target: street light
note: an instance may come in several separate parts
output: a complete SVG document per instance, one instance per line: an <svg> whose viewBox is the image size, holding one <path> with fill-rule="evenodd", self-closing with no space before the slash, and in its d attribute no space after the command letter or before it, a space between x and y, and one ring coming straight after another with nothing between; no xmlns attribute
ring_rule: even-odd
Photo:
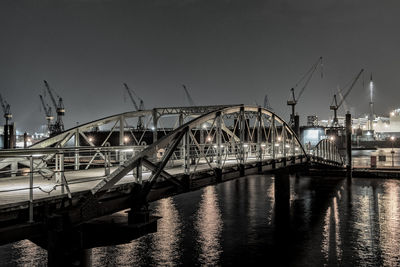
<svg viewBox="0 0 400 267"><path fill-rule="evenodd" d="M391 156L392 154L392 167L394 167L394 155L395 151L394 150L394 146L395 136L391 136L390 138L392 145Z"/></svg>

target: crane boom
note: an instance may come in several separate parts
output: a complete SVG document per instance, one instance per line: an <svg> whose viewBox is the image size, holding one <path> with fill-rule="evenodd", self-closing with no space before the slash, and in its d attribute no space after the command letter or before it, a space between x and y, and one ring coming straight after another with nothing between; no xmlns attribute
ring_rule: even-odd
<svg viewBox="0 0 400 267"><path fill-rule="evenodd" d="M51 112L52 114L51 110L51 107L44 102L44 99L42 95L39 95L43 109L44 109L46 117L52 117Z"/></svg>
<svg viewBox="0 0 400 267"><path fill-rule="evenodd" d="M349 88L343 96L343 97L337 106L338 109L343 103L346 98L350 93L354 87L354 86L360 77L364 70L365 69L361 69L360 71L355 78L351 84Z"/></svg>
<svg viewBox="0 0 400 267"><path fill-rule="evenodd" d="M322 57L319 57L318 59L311 67L295 85L291 90L291 95L292 99L287 101L287 105L291 106L292 112L291 110L290 121L290 125L295 128L295 106L297 105L298 101L303 94L305 90L317 68L319 64L320 65L322 66ZM300 91L296 99L295 92L295 88L296 88L305 80L304 84L300 90Z"/></svg>
<svg viewBox="0 0 400 267"><path fill-rule="evenodd" d="M183 83L182 86L184 90L184 91L189 103L189 105L194 106L195 106L195 103L190 94L187 88Z"/></svg>
<svg viewBox="0 0 400 267"><path fill-rule="evenodd" d="M128 93L129 96L137 112L138 111L140 110L132 94L131 90L126 83L123 83L124 87ZM141 102L143 102L142 100Z"/></svg>
<svg viewBox="0 0 400 267"><path fill-rule="evenodd" d="M52 93L49 85L47 81L45 80L44 79L44 83L48 93L50 96L50 97L55 109L57 109L58 108L56 100L53 95L53 93Z"/></svg>

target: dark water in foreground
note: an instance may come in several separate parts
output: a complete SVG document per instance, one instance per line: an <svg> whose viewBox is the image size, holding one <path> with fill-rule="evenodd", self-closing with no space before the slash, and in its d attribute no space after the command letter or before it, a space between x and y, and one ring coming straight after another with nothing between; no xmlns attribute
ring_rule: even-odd
<svg viewBox="0 0 400 267"><path fill-rule="evenodd" d="M161 266L238 265L327 266L400 266L400 181L394 180L362 179L354 179L352 185L348 186L345 180L330 178L291 178L289 206L285 207L275 195L274 186L274 178L270 176L251 176L244 178L205 188L201 190L158 201L151 205L155 213L163 217L159 222L158 232L123 245L92 249L92 258L93 266ZM45 265L47 257L45 252L27 240L0 247L0 266L38 266Z"/></svg>

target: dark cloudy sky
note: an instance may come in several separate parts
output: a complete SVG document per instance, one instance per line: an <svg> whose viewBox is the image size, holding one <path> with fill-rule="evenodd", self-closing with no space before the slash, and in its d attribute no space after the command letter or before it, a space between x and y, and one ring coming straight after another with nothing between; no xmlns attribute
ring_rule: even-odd
<svg viewBox="0 0 400 267"><path fill-rule="evenodd" d="M181 86L182 82L189 86L194 100L200 105L237 103L254 104L256 100L261 105L266 92L276 112L287 119L289 112L286 102L289 95L289 90L319 56L324 56L324 79L316 74L297 107L300 114L316 114L320 117L327 117L331 114L328 108L337 85L346 85L362 67L368 74L372 72L377 86L376 99L376 109L378 113L388 113L391 108L400 107L400 1L352 0L261 1L195 0L146 0L140 1L58 0L0 0L0 91L10 104L18 128L31 130L36 126L44 123L44 115L38 111L40 105L38 95L43 89L42 79L46 79L64 99L66 108L65 122L68 127L108 115L133 109L131 103L124 102L122 82L127 82L145 101L146 107L187 105ZM359 115L368 110L368 94L359 83L347 100Z"/></svg>

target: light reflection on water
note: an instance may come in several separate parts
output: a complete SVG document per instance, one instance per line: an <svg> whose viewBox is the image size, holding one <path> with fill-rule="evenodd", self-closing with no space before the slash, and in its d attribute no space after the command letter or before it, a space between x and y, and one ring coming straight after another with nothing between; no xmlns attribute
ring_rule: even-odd
<svg viewBox="0 0 400 267"><path fill-rule="evenodd" d="M215 187L206 187L201 197L202 199L199 205L199 209L196 217L195 228L198 232L198 236L196 240L198 244L198 249L200 250L198 258L199 263L204 266L214 266L218 264L220 255L222 251L221 248L220 236L222 228L222 221L220 212L219 208L218 197L216 193Z"/></svg>
<svg viewBox="0 0 400 267"><path fill-rule="evenodd" d="M349 186L344 179L320 177L310 178L304 177L291 179L289 206L289 214L282 217L276 212L277 202L274 195L274 178L270 176L251 176L208 187L201 190L161 200L151 204L154 213L162 217L158 225L158 232L122 245L92 249L93 266L173 266L254 265L260 262L274 264L283 262L286 266L400 266L400 180L354 179ZM29 241L23 241L0 247L0 266L42 266L46 261L46 252Z"/></svg>

